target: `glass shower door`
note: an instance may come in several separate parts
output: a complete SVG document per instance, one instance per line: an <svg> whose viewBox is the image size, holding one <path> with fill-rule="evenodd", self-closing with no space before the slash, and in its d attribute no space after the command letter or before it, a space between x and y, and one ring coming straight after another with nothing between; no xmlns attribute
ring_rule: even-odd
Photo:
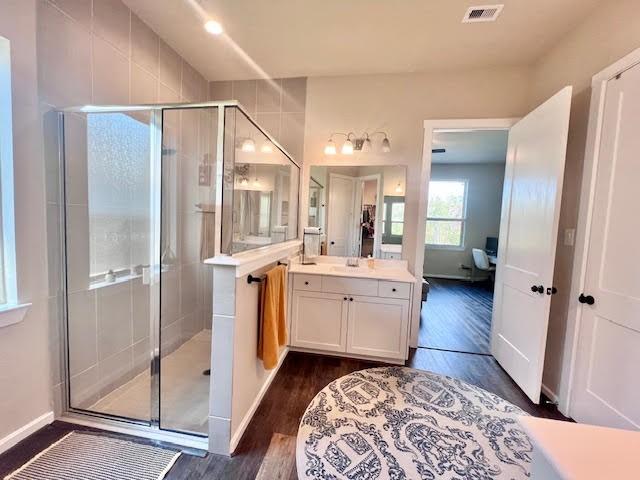
<svg viewBox="0 0 640 480"><path fill-rule="evenodd" d="M203 261L215 255L215 198L218 116L218 107L172 108L163 109L162 192L161 281L160 350L160 428L170 430L206 435L208 431L211 349L211 337L213 274L212 267Z"/></svg>
<svg viewBox="0 0 640 480"><path fill-rule="evenodd" d="M115 112L106 110L93 113L65 112L63 117L64 131L64 189L69 401L70 408L151 424L157 422L152 393L155 375L152 369L159 313L158 261L159 255L159 185L158 160L159 131L156 124L160 111L148 110L130 110Z"/></svg>

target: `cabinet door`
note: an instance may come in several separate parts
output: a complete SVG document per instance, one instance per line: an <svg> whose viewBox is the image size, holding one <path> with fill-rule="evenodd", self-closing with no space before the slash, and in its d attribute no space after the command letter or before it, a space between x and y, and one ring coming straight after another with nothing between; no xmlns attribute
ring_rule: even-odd
<svg viewBox="0 0 640 480"><path fill-rule="evenodd" d="M347 352L357 354L400 359L405 359L407 355L409 300L358 296L353 296L349 303L347 343Z"/></svg>
<svg viewBox="0 0 640 480"><path fill-rule="evenodd" d="M345 295L295 290L293 296L293 304L291 342L293 346L331 351L346 352L347 314L348 302Z"/></svg>

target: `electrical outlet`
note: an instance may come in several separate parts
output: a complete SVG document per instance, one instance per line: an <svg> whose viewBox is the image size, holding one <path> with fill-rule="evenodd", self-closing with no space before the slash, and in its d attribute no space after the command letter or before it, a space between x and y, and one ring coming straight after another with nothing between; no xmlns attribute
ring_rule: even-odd
<svg viewBox="0 0 640 480"><path fill-rule="evenodd" d="M567 246L574 246L575 242L575 229L573 228L569 228L564 230L564 245Z"/></svg>
<svg viewBox="0 0 640 480"><path fill-rule="evenodd" d="M211 164L200 163L198 172L199 178L199 186L211 186Z"/></svg>

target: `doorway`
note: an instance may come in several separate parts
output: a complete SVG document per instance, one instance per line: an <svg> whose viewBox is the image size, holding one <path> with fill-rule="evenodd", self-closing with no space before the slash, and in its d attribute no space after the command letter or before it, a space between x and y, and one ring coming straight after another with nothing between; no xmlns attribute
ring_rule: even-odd
<svg viewBox="0 0 640 480"><path fill-rule="evenodd" d="M487 355L491 354L491 324L495 275L497 262L499 233L508 137L508 130L464 130L434 131L432 147L432 161L429 186L423 275L428 283L428 293L422 307L418 347L440 350Z"/></svg>

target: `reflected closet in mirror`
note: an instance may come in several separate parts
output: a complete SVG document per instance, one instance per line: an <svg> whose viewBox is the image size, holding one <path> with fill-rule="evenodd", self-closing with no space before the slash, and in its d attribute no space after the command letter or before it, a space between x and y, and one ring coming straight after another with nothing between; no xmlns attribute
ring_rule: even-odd
<svg viewBox="0 0 640 480"><path fill-rule="evenodd" d="M400 259L402 255L402 242L404 227L404 200L406 177L406 170L404 166L321 166L315 165L310 167L310 176L308 198L308 226L320 228L321 234L321 251L323 255L368 257L392 259Z"/></svg>

